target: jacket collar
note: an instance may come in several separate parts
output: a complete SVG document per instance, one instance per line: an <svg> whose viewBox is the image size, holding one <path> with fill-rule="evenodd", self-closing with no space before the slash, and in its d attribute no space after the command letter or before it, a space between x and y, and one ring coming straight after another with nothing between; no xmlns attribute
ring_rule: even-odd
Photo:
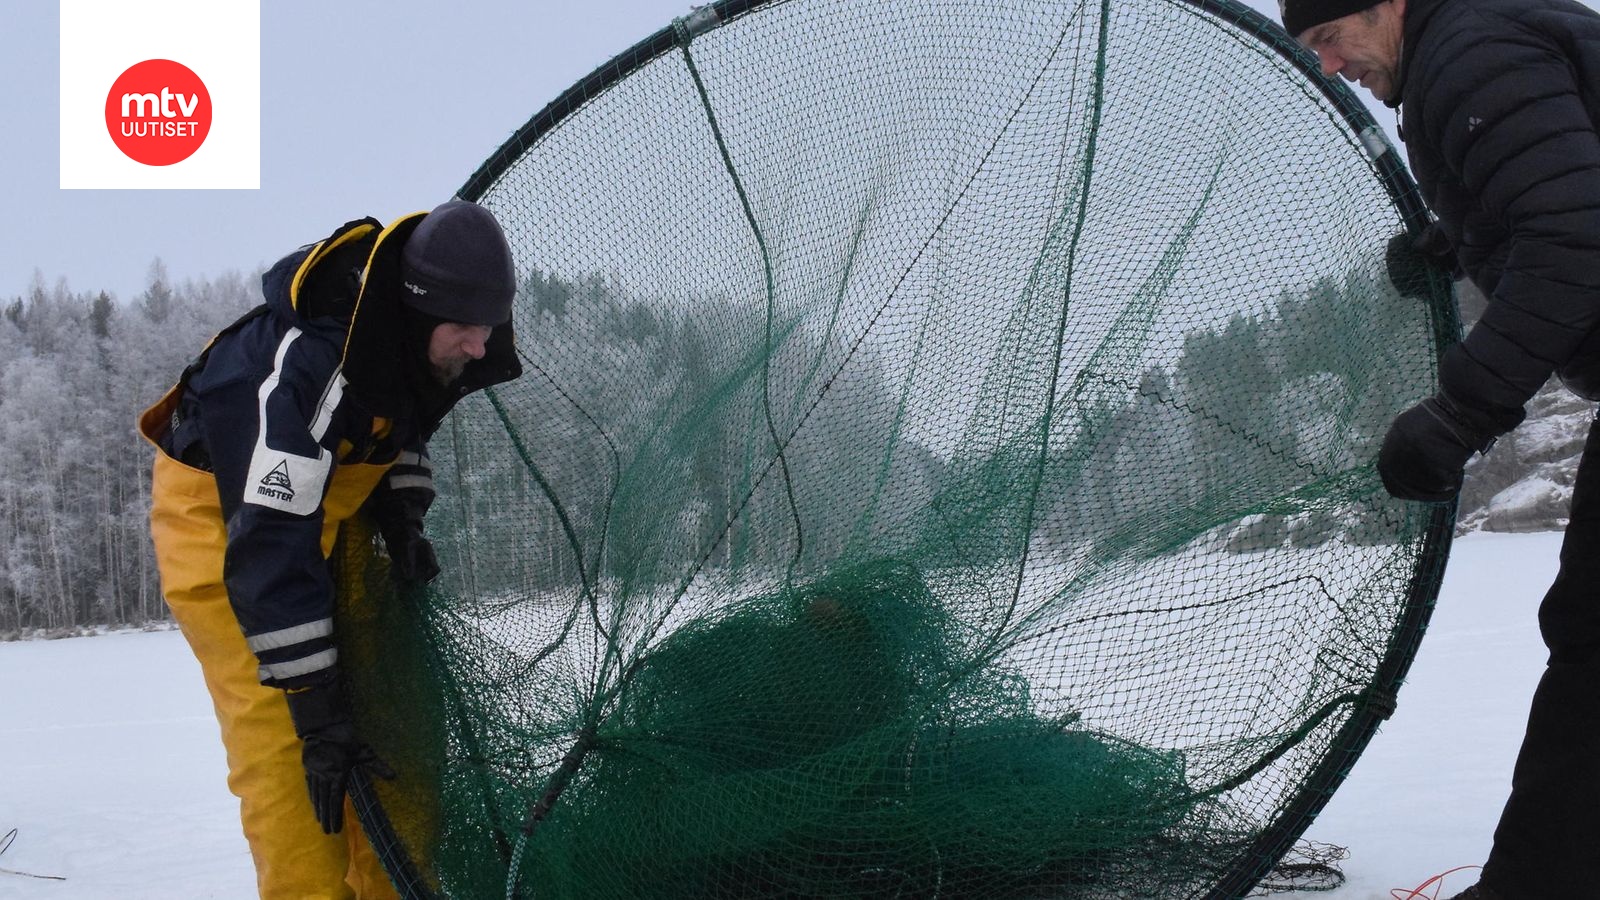
<svg viewBox="0 0 1600 900"><path fill-rule="evenodd" d="M427 402L433 399L414 396L408 385L402 354L397 349L405 346L400 258L405 241L428 213L420 211L395 220L378 235L362 275L362 283L343 354L347 390L376 415L418 418L425 434L431 434L456 401L470 392L515 379L522 371L515 347L511 321L492 329L484 357L467 364L460 378L449 387L447 402Z"/></svg>
<svg viewBox="0 0 1600 900"><path fill-rule="evenodd" d="M1419 46L1421 37L1428 24L1438 11L1451 0L1407 0L1402 27L1402 43L1393 94L1384 104L1392 108L1398 108L1402 103L1414 53Z"/></svg>
<svg viewBox="0 0 1600 900"><path fill-rule="evenodd" d="M418 419L424 434L431 433L459 398L477 390L514 379L521 374L511 322L495 328L486 344L485 357L468 364L459 380L425 402L411 394L404 370L400 270L400 249L426 213L419 212L402 217L384 228L371 217L347 223L327 238L288 255L263 276L263 290L269 309L285 321L344 341L341 362L347 392L374 416Z"/></svg>

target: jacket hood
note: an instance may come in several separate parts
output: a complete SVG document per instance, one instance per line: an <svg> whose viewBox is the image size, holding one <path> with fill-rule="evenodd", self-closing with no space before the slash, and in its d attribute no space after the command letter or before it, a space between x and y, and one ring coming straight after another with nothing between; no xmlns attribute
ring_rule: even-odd
<svg viewBox="0 0 1600 900"><path fill-rule="evenodd" d="M514 379L521 374L511 320L492 329L484 358L470 362L459 379L449 387L450 404L424 403L407 386L404 317L409 314L401 300L400 254L407 238L428 213L420 212L404 216L384 228L373 217L348 222L324 240L301 248L280 260L263 277L263 292L270 312L284 321L343 345L341 361L347 391L375 416L421 418L424 432L431 433L456 399L480 389Z"/></svg>
<svg viewBox="0 0 1600 900"><path fill-rule="evenodd" d="M302 329L321 330L329 326L347 325L361 291L361 277L382 224L369 217L346 223L325 239L303 246L279 260L262 277L263 295L271 314Z"/></svg>

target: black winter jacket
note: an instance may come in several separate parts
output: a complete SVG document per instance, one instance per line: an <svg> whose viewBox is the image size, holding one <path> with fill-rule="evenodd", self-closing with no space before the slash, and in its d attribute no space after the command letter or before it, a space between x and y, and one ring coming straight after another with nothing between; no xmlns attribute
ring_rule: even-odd
<svg viewBox="0 0 1600 900"><path fill-rule="evenodd" d="M1600 366L1600 344L1584 345L1600 321L1600 49L1600 15L1572 0L1407 0L1398 89L1402 105L1401 135L1422 194L1456 249L1461 266L1489 299L1488 308L1461 344L1446 352L1440 371L1441 386L1487 431L1503 434L1521 422L1524 405L1554 372Z"/></svg>
<svg viewBox="0 0 1600 900"><path fill-rule="evenodd" d="M290 688L325 678L337 659L333 641L333 585L321 551L324 499L338 467L359 463L393 465L372 495L378 509L420 518L432 496L425 443L460 396L520 375L510 322L493 329L483 359L469 362L460 378L447 388L416 377L406 363L424 350L407 346L399 297L399 248L422 217L419 213L382 229L371 219L348 223L325 240L288 254L263 276L264 305L218 335L184 375L176 423L162 444L171 456L214 472L227 531L224 577L231 605L258 660L263 684ZM399 496L420 479L427 482L425 499L417 510Z"/></svg>

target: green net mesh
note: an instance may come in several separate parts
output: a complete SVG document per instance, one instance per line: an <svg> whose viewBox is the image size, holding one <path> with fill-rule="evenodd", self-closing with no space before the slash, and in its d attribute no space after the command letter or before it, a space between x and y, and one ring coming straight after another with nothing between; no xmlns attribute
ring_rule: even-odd
<svg viewBox="0 0 1600 900"><path fill-rule="evenodd" d="M1388 419L1433 387L1434 360L1455 326L1448 283L1402 298L1387 277L1381 248L1420 213L1393 153L1363 146L1364 114L1255 14L1222 2L971 0L745 2L704 10L625 53L536 116L462 191L495 210L514 243L522 285L514 315L527 375L464 401L431 443L440 497L427 523L445 573L425 590L399 590L360 522L346 529L339 558L342 652L363 732L402 776L359 791L364 820L408 896L567 898L1242 897L1299 835L1369 738L1410 658L1438 584L1451 511L1388 500L1371 465Z"/></svg>

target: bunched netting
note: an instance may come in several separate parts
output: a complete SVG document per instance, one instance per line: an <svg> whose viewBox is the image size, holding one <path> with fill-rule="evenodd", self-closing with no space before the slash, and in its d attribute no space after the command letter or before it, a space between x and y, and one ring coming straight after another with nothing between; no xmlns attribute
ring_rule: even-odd
<svg viewBox="0 0 1600 900"><path fill-rule="evenodd" d="M401 776L358 791L362 817L407 896L562 898L1215 898L1243 896L1289 848L1365 745L1409 662L1439 583L1451 511L1389 500L1371 465L1391 415L1433 389L1435 356L1456 330L1448 283L1402 298L1385 273L1382 247L1423 213L1397 160L1346 89L1328 83L1273 25L1226 0L910 0L726 0L664 29L583 81L528 123L463 189L507 226L522 283L514 314L525 377L464 401L431 443L440 496L427 525L445 571L427 590L396 589L371 535L354 521L340 538L341 653L363 733Z"/></svg>

